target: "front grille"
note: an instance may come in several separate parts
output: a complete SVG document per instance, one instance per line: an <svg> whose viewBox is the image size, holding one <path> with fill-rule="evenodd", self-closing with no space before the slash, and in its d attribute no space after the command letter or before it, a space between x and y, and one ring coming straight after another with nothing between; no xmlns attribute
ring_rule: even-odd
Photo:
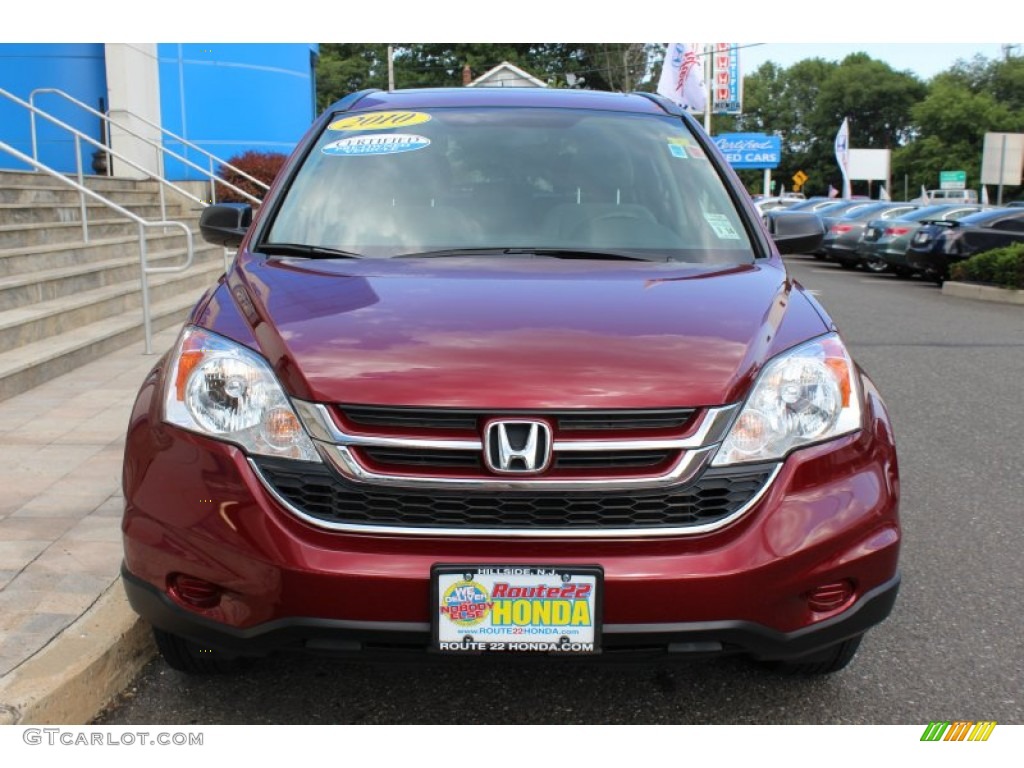
<svg viewBox="0 0 1024 768"><path fill-rule="evenodd" d="M480 451L460 451L450 450L430 451L421 449L401 448L363 447L354 452L360 456L364 456L373 463L379 465L390 465L402 467L418 467L472 469L479 470L483 468L482 455Z"/></svg>
<svg viewBox="0 0 1024 768"><path fill-rule="evenodd" d="M462 528L494 530L519 529L579 530L683 528L713 524L727 518L752 500L772 477L774 466L706 470L697 481L679 489L607 493L595 492L513 492L441 491L426 493L413 490L363 486L345 481L325 466L278 459L260 459L255 463L274 492L303 514L329 524L435 529Z"/></svg>
<svg viewBox="0 0 1024 768"><path fill-rule="evenodd" d="M455 430L477 433L484 422L497 417L542 416L552 422L558 432L623 432L681 430L695 414L695 409L600 410L523 412L513 411L485 411L454 409L389 408L342 405L337 407L344 421L360 427L372 427L386 432L390 430Z"/></svg>
<svg viewBox="0 0 1024 768"><path fill-rule="evenodd" d="M653 450L649 451L620 451L614 452L604 451L585 453L564 452L557 454L554 460L554 468L567 470L580 469L594 470L617 469L639 469L656 467L679 455L679 451L667 450Z"/></svg>
<svg viewBox="0 0 1024 768"><path fill-rule="evenodd" d="M372 465L385 471L389 468L418 467L422 468L483 471L482 451L443 450L433 451L415 448L361 447L352 451L358 458L367 460ZM679 456L679 450L625 450L621 451L563 452L554 455L552 469L567 471L633 470L658 468Z"/></svg>

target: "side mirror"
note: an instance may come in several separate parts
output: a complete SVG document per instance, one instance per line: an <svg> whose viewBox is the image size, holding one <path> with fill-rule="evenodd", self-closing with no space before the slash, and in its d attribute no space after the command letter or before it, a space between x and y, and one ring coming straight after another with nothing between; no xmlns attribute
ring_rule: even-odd
<svg viewBox="0 0 1024 768"><path fill-rule="evenodd" d="M200 224L200 231L202 236L207 242L229 248L237 248L241 243L252 221L252 209L250 205L238 203L221 203L205 207L201 213Z"/></svg>
<svg viewBox="0 0 1024 768"><path fill-rule="evenodd" d="M766 221L771 235L778 249L781 254L794 254L811 253L820 248L824 238L824 227L820 219L816 214L810 213L792 212L785 215L768 217Z"/></svg>

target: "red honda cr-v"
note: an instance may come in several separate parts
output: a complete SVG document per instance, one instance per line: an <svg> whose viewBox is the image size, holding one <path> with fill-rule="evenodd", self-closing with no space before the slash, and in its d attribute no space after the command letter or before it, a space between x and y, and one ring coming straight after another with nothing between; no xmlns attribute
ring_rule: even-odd
<svg viewBox="0 0 1024 768"><path fill-rule="evenodd" d="M833 672L849 663L864 632L889 614L898 590L898 470L890 421L876 389L854 362L826 312L789 277L778 252L808 252L821 242L814 216L780 217L769 234L722 156L690 117L656 96L540 89L459 89L356 93L329 108L302 140L256 215L247 206L215 205L203 211L203 235L239 250L231 270L198 303L177 342L146 378L131 417L125 456L124 581L133 607L153 625L162 654L176 669L218 671L237 657L294 649L356 653L417 651L439 657L488 655L611 656L630 651L682 656L740 653L803 673Z"/></svg>

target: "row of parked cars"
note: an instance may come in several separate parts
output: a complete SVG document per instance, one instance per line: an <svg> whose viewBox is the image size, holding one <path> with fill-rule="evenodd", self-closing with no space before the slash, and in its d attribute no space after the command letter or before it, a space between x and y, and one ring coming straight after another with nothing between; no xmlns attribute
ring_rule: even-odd
<svg viewBox="0 0 1024 768"><path fill-rule="evenodd" d="M988 206L966 203L923 204L918 202L896 202L855 199L812 198L782 209L768 210L763 213L766 220L796 212L814 213L822 220L825 236L821 247L814 255L819 258L833 260L846 269L862 268L874 272L890 272L902 277L920 276L941 284L949 275L950 266L975 254L1024 240L1024 202L1011 203L1006 206Z"/></svg>

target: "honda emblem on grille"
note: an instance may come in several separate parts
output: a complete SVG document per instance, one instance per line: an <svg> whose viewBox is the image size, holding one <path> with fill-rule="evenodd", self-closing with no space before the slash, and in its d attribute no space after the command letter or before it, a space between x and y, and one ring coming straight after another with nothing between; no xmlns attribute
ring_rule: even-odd
<svg viewBox="0 0 1024 768"><path fill-rule="evenodd" d="M545 422L522 420L503 420L489 422L485 427L484 456L486 465L492 472L504 474L536 474L545 470L550 462L552 441L550 428Z"/></svg>

